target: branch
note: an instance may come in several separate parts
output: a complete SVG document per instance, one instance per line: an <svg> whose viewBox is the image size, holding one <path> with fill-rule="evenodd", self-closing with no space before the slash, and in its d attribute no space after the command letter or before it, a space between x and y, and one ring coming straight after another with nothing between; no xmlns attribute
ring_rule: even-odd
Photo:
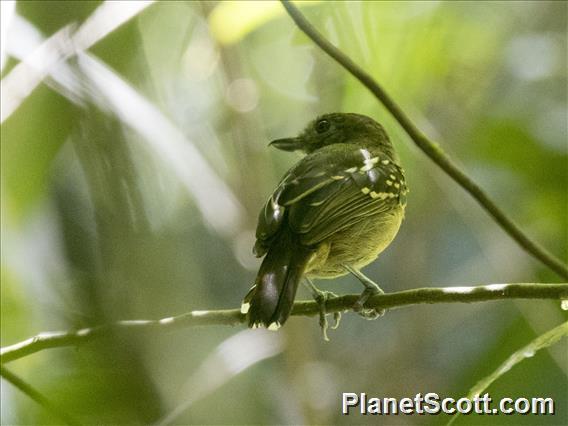
<svg viewBox="0 0 568 426"><path fill-rule="evenodd" d="M42 394L22 379L8 370L2 365L0 363L0 374L3 378L29 397L68 425L79 425L82 424L57 405L52 402Z"/></svg>
<svg viewBox="0 0 568 426"><path fill-rule="evenodd" d="M468 392L465 398L472 400L477 395L481 395L495 381L511 370L511 368L524 360L533 356L536 352L549 347L555 344L562 338L568 336L568 321L536 337L527 345L516 351L511 355L493 372L476 383ZM460 415L459 411L449 419L447 426L453 425Z"/></svg>
<svg viewBox="0 0 568 426"><path fill-rule="evenodd" d="M0 350L0 362L4 364L46 349L81 345L114 332L138 331L143 332L158 331L163 332L187 327L211 325L237 325L245 322L246 318L237 308L230 310L212 310L194 311L180 315L156 320L126 320L111 324L71 331L41 333L20 343L5 347ZM365 304L365 308L392 309L419 304L456 303L467 303L509 299L541 299L568 300L568 283L557 284L525 283L523 284L495 284L471 287L422 288L372 296ZM350 311L360 295L352 294L329 299L326 303L326 313ZM291 315L298 316L312 316L319 315L319 307L315 301L296 301Z"/></svg>
<svg viewBox="0 0 568 426"><path fill-rule="evenodd" d="M438 144L432 141L424 135L383 88L367 73L357 65L346 55L331 43L308 22L298 9L287 0L281 0L284 7L299 28L317 45L363 84L380 101L399 123L414 142L422 151L471 195L494 219L503 230L507 233L525 250L563 278L568 279L568 266L526 235L512 219L508 217L486 193L454 163Z"/></svg>

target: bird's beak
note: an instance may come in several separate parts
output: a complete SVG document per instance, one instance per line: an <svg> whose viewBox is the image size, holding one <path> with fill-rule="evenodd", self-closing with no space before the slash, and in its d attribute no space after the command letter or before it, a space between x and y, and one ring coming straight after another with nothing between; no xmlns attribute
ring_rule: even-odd
<svg viewBox="0 0 568 426"><path fill-rule="evenodd" d="M273 141L269 143L269 145L281 150L286 151L293 151L302 149L302 142L301 138L296 137L294 138L290 138L278 139Z"/></svg>

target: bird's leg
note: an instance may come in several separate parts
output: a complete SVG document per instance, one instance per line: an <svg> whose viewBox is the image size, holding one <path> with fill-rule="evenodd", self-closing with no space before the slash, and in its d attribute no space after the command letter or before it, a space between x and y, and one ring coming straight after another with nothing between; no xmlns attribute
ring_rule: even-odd
<svg viewBox="0 0 568 426"><path fill-rule="evenodd" d="M384 291L373 281L358 270L347 265L344 265L345 269L356 277L365 287L359 298L356 302L353 308L355 312L356 312L365 318L372 320L384 315L385 311L384 309L378 310L374 308L370 309L364 309L364 305L369 298L370 297L377 294L384 294Z"/></svg>
<svg viewBox="0 0 568 426"><path fill-rule="evenodd" d="M325 305L328 300L338 296L332 292L319 290L314 284L311 279L306 277L304 282L306 286L310 291L319 308L319 324L322 331L323 337L325 341L329 341L327 330L329 326L326 316L326 309ZM335 312L334 317L335 323L332 329L337 329L341 318L341 312Z"/></svg>

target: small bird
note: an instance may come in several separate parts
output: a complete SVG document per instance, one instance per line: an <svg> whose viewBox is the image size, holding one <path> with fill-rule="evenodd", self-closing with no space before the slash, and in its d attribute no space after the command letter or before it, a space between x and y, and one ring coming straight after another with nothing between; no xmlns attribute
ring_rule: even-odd
<svg viewBox="0 0 568 426"><path fill-rule="evenodd" d="M256 241L253 251L257 257L265 256L253 286L244 299L240 312L247 314L249 327L255 328L261 326L274 330L282 326L290 315L299 282L304 278L308 280L316 297L325 293L316 289L311 282L312 278L329 279L352 273L366 286L356 305L356 310L363 312L363 306L368 297L382 291L374 282L361 273L360 269L376 259L395 237L403 220L407 190L404 174L390 140L383 127L371 118L356 113L333 113L324 115L309 123L298 137L274 140L270 145L285 151L303 151L306 155L286 173L260 212L256 233Z"/></svg>

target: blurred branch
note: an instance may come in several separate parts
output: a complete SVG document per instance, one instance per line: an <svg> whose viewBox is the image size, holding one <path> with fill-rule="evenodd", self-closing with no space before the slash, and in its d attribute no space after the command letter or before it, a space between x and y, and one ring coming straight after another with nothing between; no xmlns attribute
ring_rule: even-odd
<svg viewBox="0 0 568 426"><path fill-rule="evenodd" d="M458 167L442 149L439 145L423 134L400 107L383 88L373 78L330 42L308 22L298 9L287 0L281 0L284 7L296 24L312 41L362 83L380 101L399 123L418 147L432 160L470 194L494 219L503 230L507 233L525 250L563 278L568 279L568 266L526 235L512 219L508 217L494 201L490 199L486 192L482 189Z"/></svg>
<svg viewBox="0 0 568 426"><path fill-rule="evenodd" d="M547 348L555 344L562 338L568 336L568 321L567 321L539 336L533 340L527 345L516 351L505 360L497 369L487 376L482 379L471 388L465 398L472 400L477 395L481 395L493 382L501 377L511 370L511 368L528 358L533 357L537 351ZM460 415L460 411L453 415L447 425L448 426L453 425Z"/></svg>
<svg viewBox="0 0 568 426"><path fill-rule="evenodd" d="M0 374L3 378L29 397L65 423L69 425L78 425L82 424L67 413L60 407L56 405L48 399L45 396L30 385L7 369L2 365L0 365Z"/></svg>
<svg viewBox="0 0 568 426"><path fill-rule="evenodd" d="M137 15L154 2L152 1L124 2L113 2L106 1L99 6L79 28L73 24L63 27L47 40L43 41L30 53L25 56L2 80L2 84L0 122L4 122L54 69L75 53L85 51L112 32ZM22 39L10 34L6 49L11 53L25 45ZM15 15L16 21L19 15Z"/></svg>
<svg viewBox="0 0 568 426"><path fill-rule="evenodd" d="M243 207L234 193L196 147L172 121L153 103L134 87L95 56L79 47L89 47L89 38L84 34L93 25L91 18L74 33L71 26L59 31L61 40L52 37L46 41L32 24L17 14L13 31L16 37L27 42L22 45L35 46L31 52L20 50L12 51L8 45L8 53L26 63L26 58L40 55L35 68L26 67L23 71L31 69L37 76L28 94L42 81L75 104L93 103L104 113L110 112L123 123L139 134L155 156L163 161L167 170L172 170L194 200L206 221L222 235L234 235L240 228L244 216ZM106 2L94 13L103 17L109 14L121 23L120 16L142 10L142 6L151 4L147 2L140 3L137 8L123 2ZM14 89L8 90L7 78L14 74L15 81L30 82L22 72L15 72L16 67L2 81L2 115L5 111L5 102L19 93L18 84L8 84ZM75 56L76 60L72 64L63 60ZM24 95L14 109L24 100ZM106 22L103 27L110 31ZM213 192L217 197L210 197ZM123 3L125 10L120 9Z"/></svg>
<svg viewBox="0 0 568 426"><path fill-rule="evenodd" d="M146 331L167 331L186 327L210 325L237 325L245 322L246 318L237 308L230 310L212 310L194 311L180 315L156 320L126 320L111 324L71 331L41 333L24 341L0 349L0 363L6 363L27 356L45 349L70 346L78 346L113 332ZM532 283L521 284L495 284L472 287L423 288L372 296L365 304L365 308L390 309L419 304L452 303L467 303L508 299L539 299L568 300L568 283L556 284ZM361 295L353 294L332 298L326 302L326 313L350 311ZM298 316L312 316L319 315L319 307L315 301L296 301L291 315Z"/></svg>

